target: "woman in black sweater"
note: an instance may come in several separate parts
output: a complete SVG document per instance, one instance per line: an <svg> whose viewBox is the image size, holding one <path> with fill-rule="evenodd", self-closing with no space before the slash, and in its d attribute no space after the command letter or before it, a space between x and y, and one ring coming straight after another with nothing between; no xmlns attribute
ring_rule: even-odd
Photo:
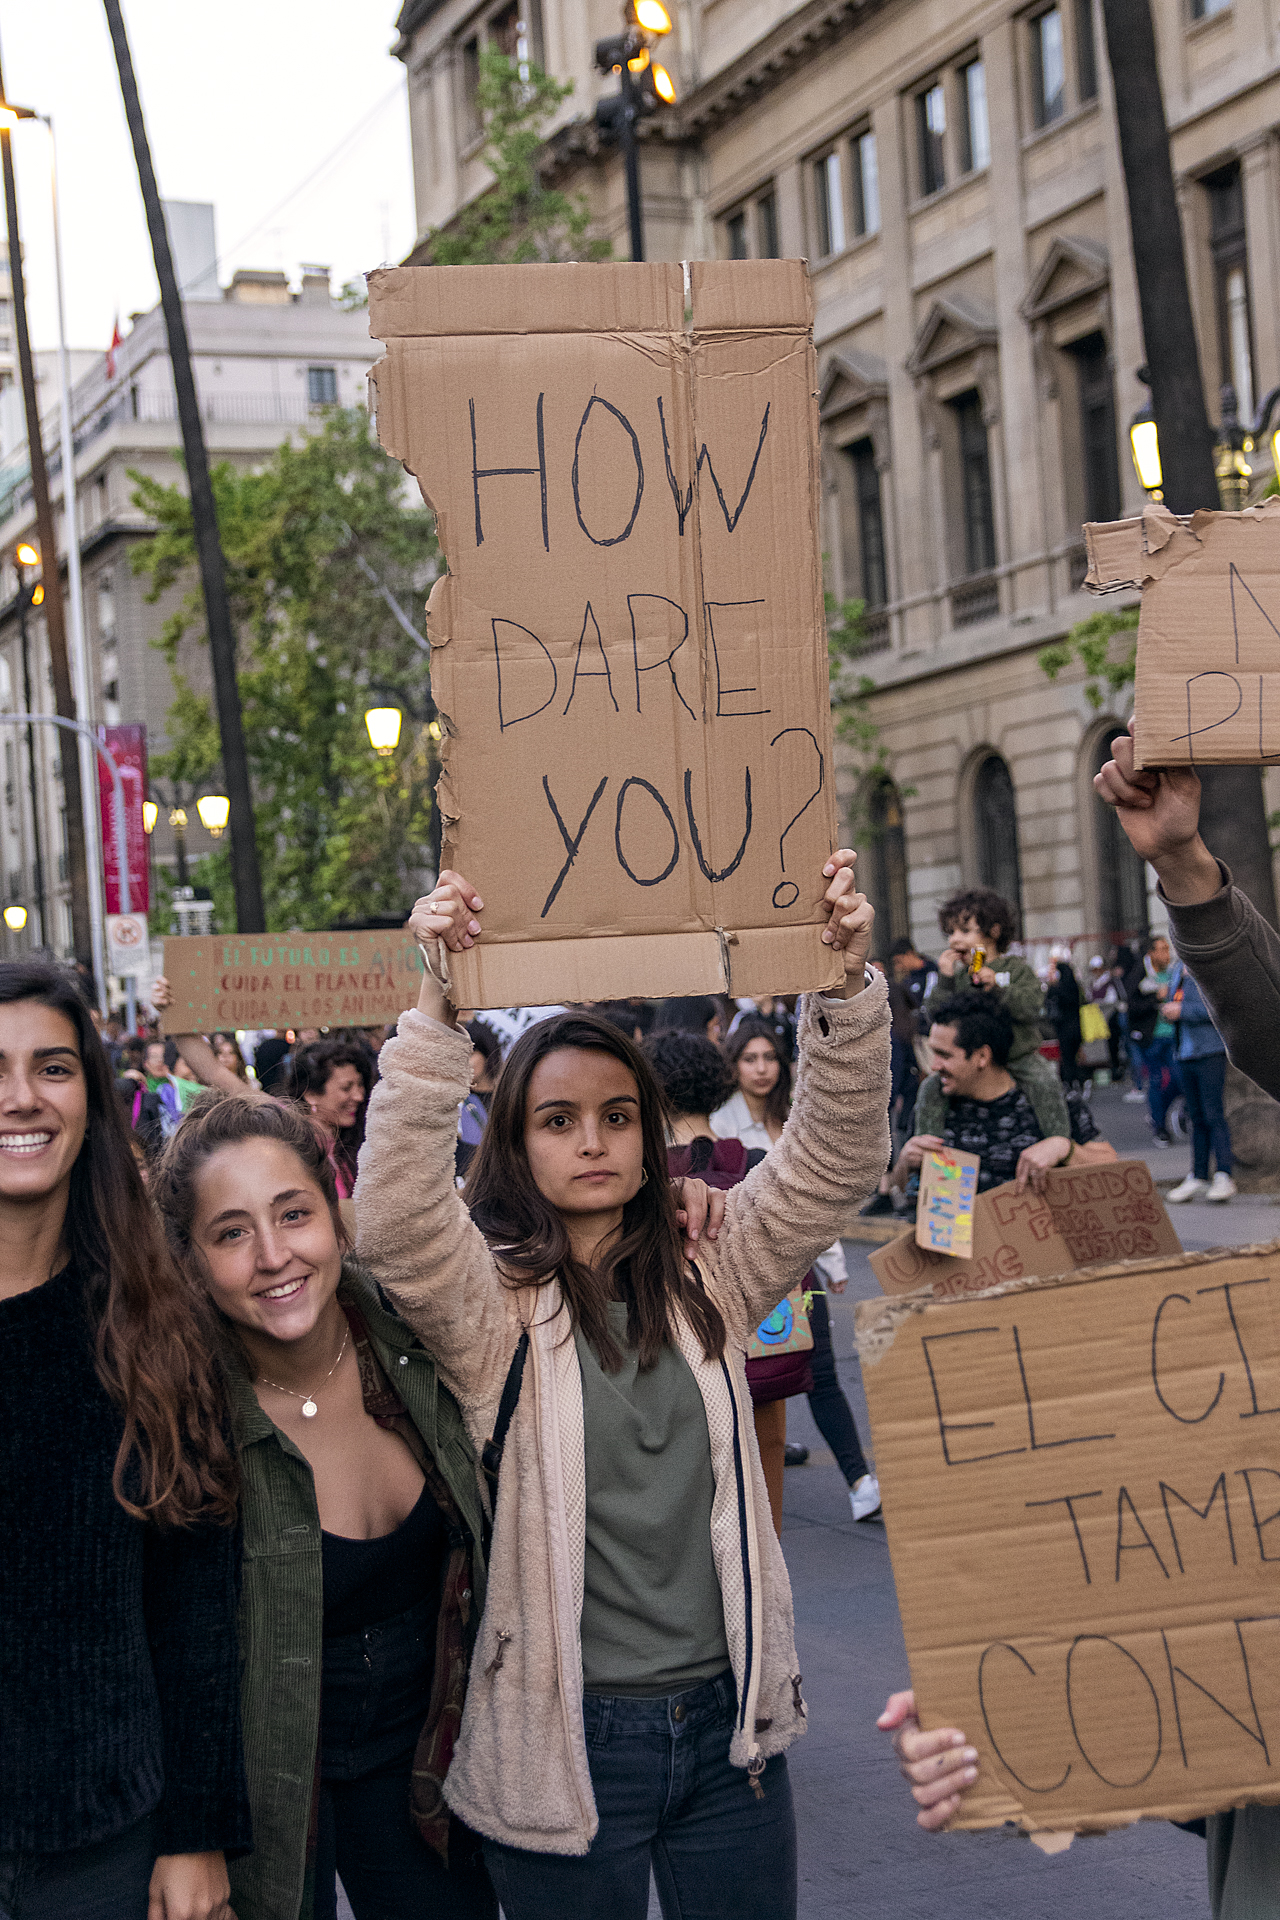
<svg viewBox="0 0 1280 1920"><path fill-rule="evenodd" d="M102 1046L75 985L55 966L0 964L0 1645L0 1920L231 1920L225 1856L251 1844L238 1712L236 1470L221 1374L198 1307L173 1266L138 1175Z"/></svg>

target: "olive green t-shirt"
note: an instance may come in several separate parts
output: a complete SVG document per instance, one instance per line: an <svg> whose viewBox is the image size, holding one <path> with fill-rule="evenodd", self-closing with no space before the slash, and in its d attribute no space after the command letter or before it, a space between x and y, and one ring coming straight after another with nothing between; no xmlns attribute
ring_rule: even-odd
<svg viewBox="0 0 1280 1920"><path fill-rule="evenodd" d="M610 1328L623 1351L623 1365L617 1374L606 1373L580 1331L575 1334L583 1387L586 1484L585 1582L581 1629L584 1682L588 1692L657 1696L677 1692L723 1672L729 1665L721 1592L711 1549L710 1522L714 1483L704 1403L687 1361L675 1346L666 1346L652 1371L640 1372L636 1352L626 1345L626 1305L609 1303Z"/></svg>

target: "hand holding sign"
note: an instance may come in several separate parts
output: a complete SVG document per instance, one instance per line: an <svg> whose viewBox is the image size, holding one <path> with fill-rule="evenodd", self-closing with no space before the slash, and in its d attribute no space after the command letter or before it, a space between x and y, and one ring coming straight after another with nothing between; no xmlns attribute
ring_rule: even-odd
<svg viewBox="0 0 1280 1920"><path fill-rule="evenodd" d="M1222 886L1218 865L1199 835L1200 778L1191 767L1136 769L1132 719L1127 734L1112 740L1112 757L1094 779L1095 790L1102 801L1115 807L1121 825L1139 857L1155 866L1167 898L1176 905L1195 904L1212 897Z"/></svg>

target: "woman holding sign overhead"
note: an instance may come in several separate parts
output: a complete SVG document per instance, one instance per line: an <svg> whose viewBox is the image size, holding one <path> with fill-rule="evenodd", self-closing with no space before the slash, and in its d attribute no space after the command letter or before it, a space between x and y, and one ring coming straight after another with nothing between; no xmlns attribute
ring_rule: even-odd
<svg viewBox="0 0 1280 1920"><path fill-rule="evenodd" d="M511 1051L494 1095L488 1126L460 1200L452 1180L457 1108L467 1089L470 1048L446 996L443 957L480 939L482 900L460 876L446 872L410 920L430 962L419 999L381 1055L382 1078L371 1099L356 1200L361 1258L436 1357L497 1488L490 1582L447 1798L457 1813L486 1837L485 1857L508 1920L578 1913L644 1920L652 1867L665 1912L785 1920L796 1912L795 1828L784 1750L806 1729L788 1586L754 1441L742 1355L749 1334L836 1235L850 1191L872 1184L887 1155L888 1023L884 985L865 970L873 914L854 884L854 854L836 853L818 881L825 940L845 961L844 986L801 1003L799 1092L780 1144L729 1196L718 1240L684 1260L667 1170L661 1095L642 1055L618 1029L589 1015L566 1014L531 1027Z"/></svg>

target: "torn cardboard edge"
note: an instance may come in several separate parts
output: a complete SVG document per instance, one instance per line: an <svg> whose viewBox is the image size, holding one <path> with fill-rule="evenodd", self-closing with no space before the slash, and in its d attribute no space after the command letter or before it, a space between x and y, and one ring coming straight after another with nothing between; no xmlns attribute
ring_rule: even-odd
<svg viewBox="0 0 1280 1920"><path fill-rule="evenodd" d="M954 1297L935 1297L931 1284L909 1293L860 1301L855 1304L855 1342L860 1365L874 1367L892 1348L900 1327L915 1314L966 1306L976 1300L994 1299L1021 1292L1065 1287L1125 1275L1164 1270L1176 1271L1213 1263L1229 1257L1266 1257L1280 1254L1280 1237L1270 1242L1195 1251L1079 1267L1055 1275L1024 1275Z"/></svg>

